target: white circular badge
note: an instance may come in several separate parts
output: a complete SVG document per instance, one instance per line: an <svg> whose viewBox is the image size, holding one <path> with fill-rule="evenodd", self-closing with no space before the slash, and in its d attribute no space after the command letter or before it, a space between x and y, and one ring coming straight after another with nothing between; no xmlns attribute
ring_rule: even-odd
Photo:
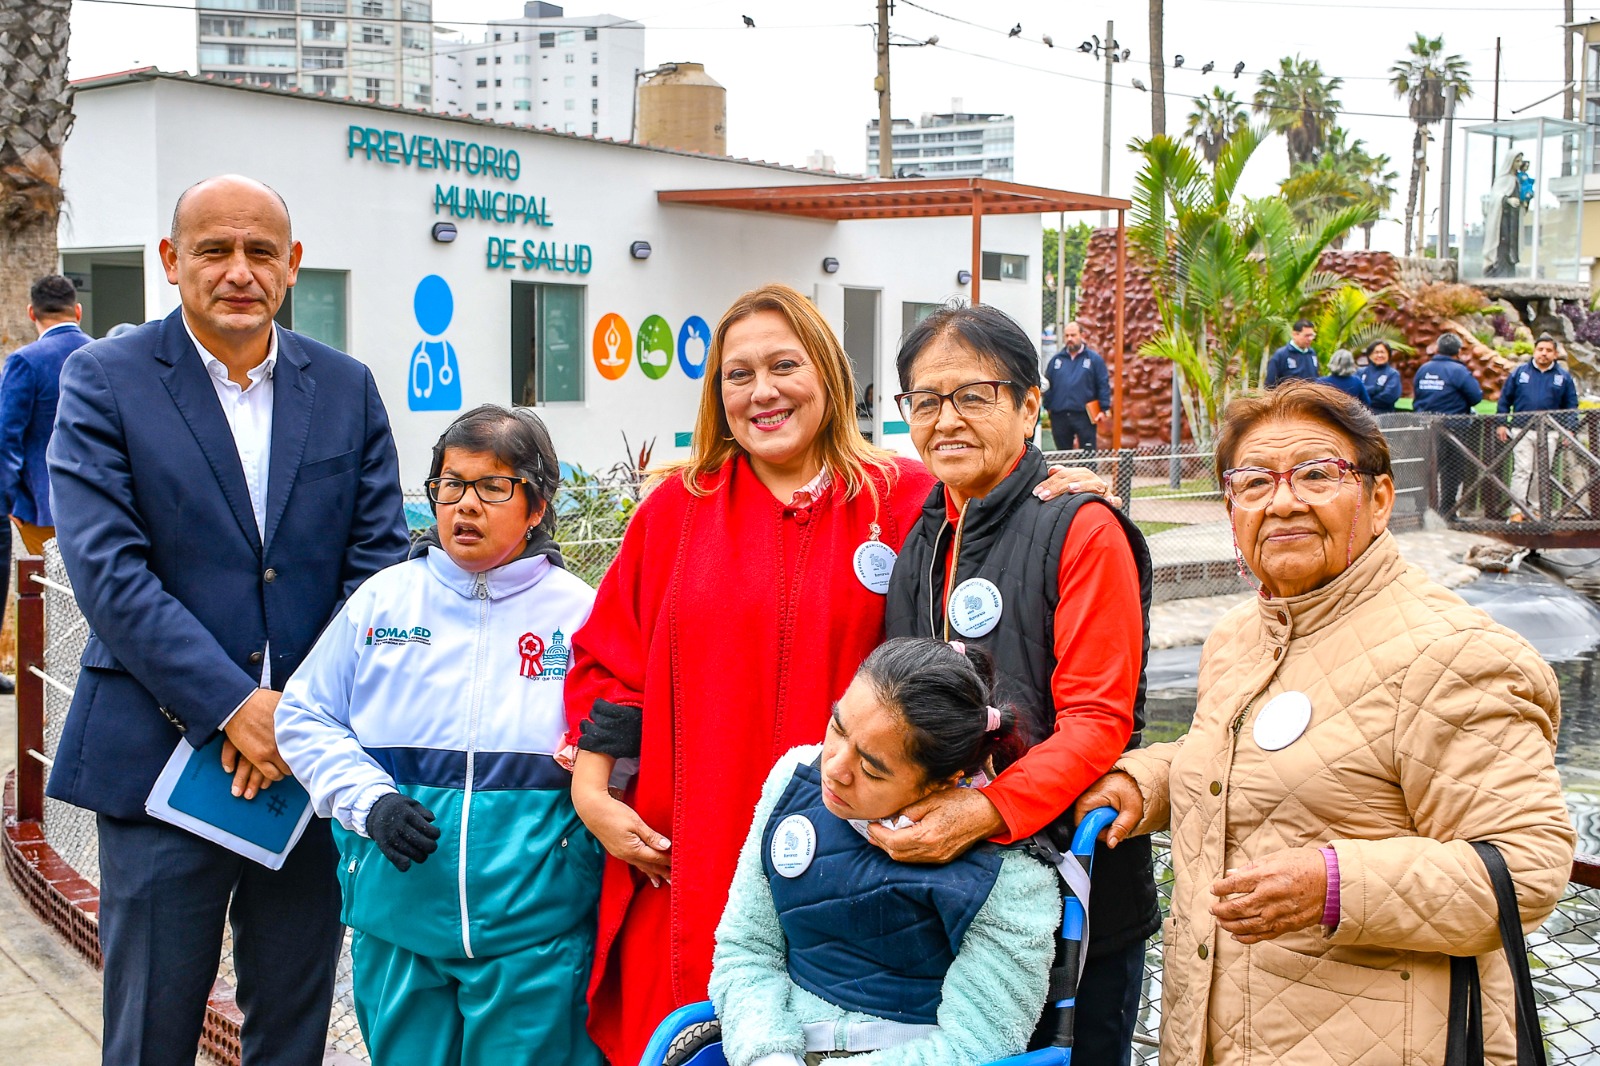
<svg viewBox="0 0 1600 1066"><path fill-rule="evenodd" d="M816 848L816 832L808 818L800 814L794 814L783 819L774 832L771 844L770 855L774 869L785 878L796 878L807 869L813 860Z"/></svg>
<svg viewBox="0 0 1600 1066"><path fill-rule="evenodd" d="M991 632L999 622L1003 608L1003 597L995 584L983 578L972 578L959 584L949 598L947 614L952 627L964 637L979 638Z"/></svg>
<svg viewBox="0 0 1600 1066"><path fill-rule="evenodd" d="M1306 730L1311 720L1312 706L1308 696L1300 691L1288 691L1280 694L1269 701L1262 709L1258 715L1253 728L1253 736L1256 743L1262 750L1273 751L1283 749L1300 737Z"/></svg>
<svg viewBox="0 0 1600 1066"><path fill-rule="evenodd" d="M895 552L881 541L869 540L859 545L855 551L853 560L855 573L862 585L870 591L881 595L887 593L893 568L897 557Z"/></svg>

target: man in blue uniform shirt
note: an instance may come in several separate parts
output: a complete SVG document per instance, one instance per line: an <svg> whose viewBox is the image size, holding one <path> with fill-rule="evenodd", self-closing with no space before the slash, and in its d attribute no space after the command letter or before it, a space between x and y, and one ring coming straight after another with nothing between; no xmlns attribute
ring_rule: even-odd
<svg viewBox="0 0 1600 1066"><path fill-rule="evenodd" d="M1314 381L1320 376L1317 356L1312 347L1316 337L1316 330L1311 321L1301 318L1294 323L1290 342L1274 352L1268 361L1264 381L1264 387L1271 389L1284 379L1297 378Z"/></svg>
<svg viewBox="0 0 1600 1066"><path fill-rule="evenodd" d="M1078 322L1066 323L1063 332L1063 350L1048 361L1045 374L1045 398L1050 413L1054 443L1057 450L1083 449L1092 450L1097 447L1097 427L1111 416L1112 399L1107 366L1099 354L1086 346Z"/></svg>
<svg viewBox="0 0 1600 1066"><path fill-rule="evenodd" d="M1461 347L1461 339L1453 333L1445 333L1438 338L1434 355L1419 368L1413 380L1413 407L1415 411L1436 415L1467 415L1483 397L1481 387L1472 373L1458 358ZM1459 489L1468 465L1466 446L1458 436L1459 432L1471 432L1470 425L1443 428L1438 449L1440 482L1439 509L1441 514L1448 515L1454 510Z"/></svg>
<svg viewBox="0 0 1600 1066"><path fill-rule="evenodd" d="M1367 390L1371 407L1375 414L1385 414L1394 412L1396 401L1400 399L1402 392L1401 373L1391 362L1392 353L1388 342L1379 340L1372 343L1365 352L1366 364L1359 368L1357 374Z"/></svg>
<svg viewBox="0 0 1600 1066"><path fill-rule="evenodd" d="M1535 411L1574 410L1578 407L1577 391L1571 374L1557 364L1558 348L1554 338L1546 332L1537 339L1532 361L1520 365L1508 376L1498 400L1497 411L1507 417L1507 425L1497 426L1496 437L1504 444L1510 437L1508 426L1521 426L1531 420L1518 417ZM1547 428L1533 427L1522 433L1513 446L1512 496L1511 521L1523 521L1522 504L1531 505L1541 514L1554 502L1543 484L1539 486L1537 501L1531 493L1536 466L1536 450L1541 435L1546 454L1547 478L1553 481L1555 474L1555 459L1558 436Z"/></svg>

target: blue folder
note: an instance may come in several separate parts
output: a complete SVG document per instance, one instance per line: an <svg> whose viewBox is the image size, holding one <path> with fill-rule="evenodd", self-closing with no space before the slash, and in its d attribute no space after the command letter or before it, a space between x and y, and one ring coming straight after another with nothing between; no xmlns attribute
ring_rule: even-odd
<svg viewBox="0 0 1600 1066"><path fill-rule="evenodd" d="M189 758L167 801L171 807L271 852L281 852L287 847L310 802L309 795L301 784L292 777L279 781L250 800L232 795L233 775L222 770L221 752L225 734L219 732L215 738Z"/></svg>

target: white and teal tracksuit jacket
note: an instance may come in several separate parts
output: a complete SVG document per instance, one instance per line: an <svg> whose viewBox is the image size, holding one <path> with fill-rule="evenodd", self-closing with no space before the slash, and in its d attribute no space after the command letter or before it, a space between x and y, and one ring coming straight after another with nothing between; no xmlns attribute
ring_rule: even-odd
<svg viewBox="0 0 1600 1066"><path fill-rule="evenodd" d="M376 573L353 594L286 686L275 717L279 750L312 797L318 815L337 819L344 923L407 950L439 960L501 956L570 934L592 937L603 853L576 816L570 800L570 776L552 757L566 728L563 695L570 639L589 614L595 592L544 554L525 556L480 575L465 572L435 545L425 555ZM377 798L396 789L431 809L442 832L438 851L403 874L397 870L365 834L366 815Z"/></svg>

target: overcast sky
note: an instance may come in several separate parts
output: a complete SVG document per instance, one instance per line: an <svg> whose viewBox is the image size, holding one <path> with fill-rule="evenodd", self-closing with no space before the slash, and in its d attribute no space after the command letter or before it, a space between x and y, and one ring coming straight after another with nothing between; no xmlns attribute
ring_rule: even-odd
<svg viewBox="0 0 1600 1066"><path fill-rule="evenodd" d="M1168 71L1168 130L1181 132L1192 98L1219 84L1249 101L1258 71L1294 54L1319 60L1326 73L1344 78L1342 124L1376 150L1389 153L1399 174L1396 213L1402 208L1413 129L1386 73L1416 32L1445 36L1446 48L1470 61L1475 95L1457 113L1467 124L1491 118L1496 37L1503 39L1499 116L1561 115L1561 98L1526 107L1561 88L1562 3L1538 0L1512 5L1446 0L1166 0L1165 51L1186 56L1184 69ZM895 118L949 110L955 97L969 110L1016 114L1016 180L1086 192L1099 191L1103 66L1075 46L1115 19L1117 39L1133 55L1114 72L1112 192L1125 196L1137 165L1125 144L1151 131L1150 96L1130 85L1133 78L1149 84L1148 4L1142 0L929 0L919 6L899 0L890 25L896 40L939 38L938 46L895 48L891 58ZM738 156L802 165L816 148L833 155L840 170L859 173L865 167L865 124L877 114L873 36L876 0L599 0L566 5L567 15L606 13L635 19L646 25L646 62L699 61L727 90L729 151ZM179 71L195 69L194 12L183 0L75 0L72 18L71 75L78 78L146 65ZM483 31L466 23L520 16L520 0L434 0L434 18L471 34ZM1284 143L1276 138L1260 149L1245 180L1248 192L1267 193L1288 172ZM1398 248L1400 224L1385 221L1374 231L1375 246ZM1600 3L1579 3L1577 19L1600 18ZM1247 72L1235 81L1230 71L1241 60ZM1207 60L1217 63L1212 75L1198 72ZM1023 34L1012 40L1006 32L1020 22ZM752 16L758 27L745 28L740 15Z"/></svg>

